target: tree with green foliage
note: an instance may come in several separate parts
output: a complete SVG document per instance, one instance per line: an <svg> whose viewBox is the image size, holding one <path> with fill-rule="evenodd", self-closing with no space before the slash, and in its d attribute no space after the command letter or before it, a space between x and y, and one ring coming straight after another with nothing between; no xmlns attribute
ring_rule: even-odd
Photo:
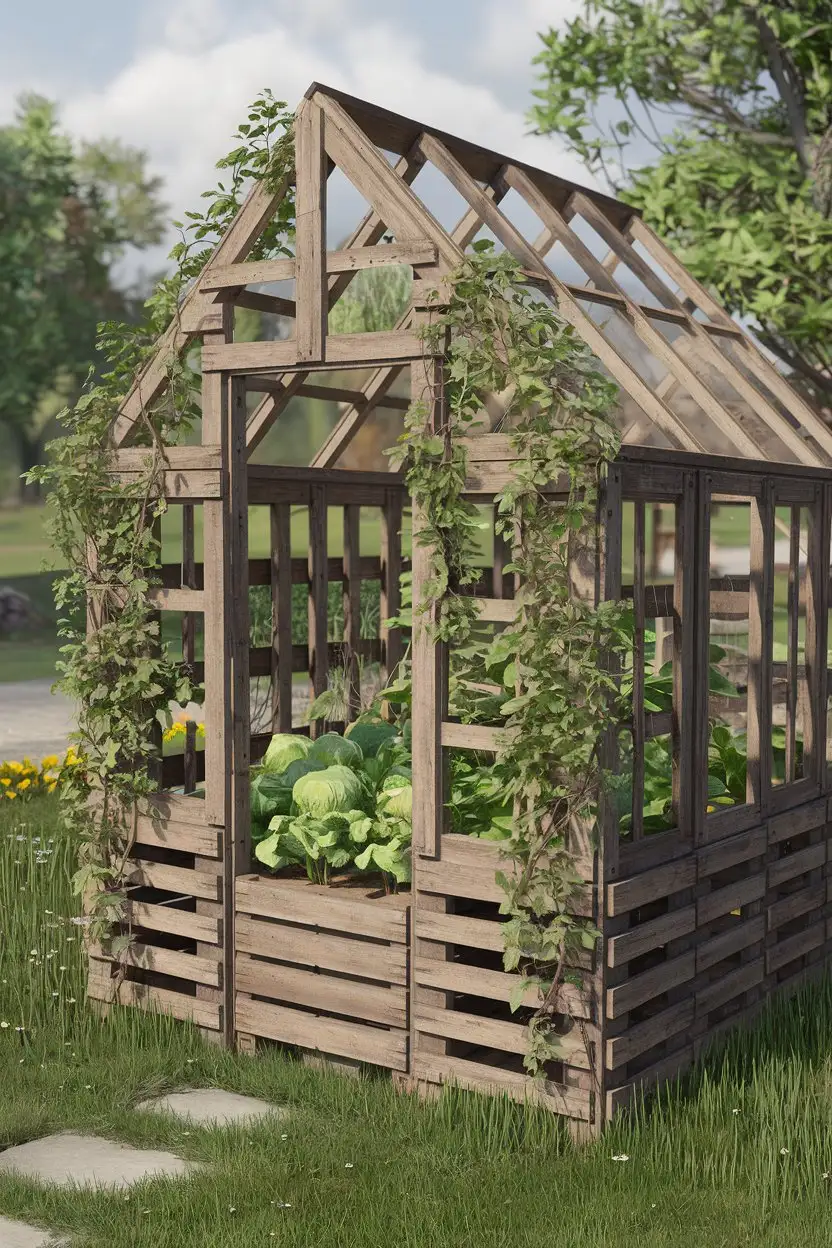
<svg viewBox="0 0 832 1248"><path fill-rule="evenodd" d="M793 371L794 378L819 406L832 406L832 2L828 0L586 0L580 17L542 35L541 81L532 117L539 133L560 133L591 170L603 174L618 193L641 210L646 221L667 240L694 275L752 327L762 343Z"/></svg>
<svg viewBox="0 0 832 1248"><path fill-rule="evenodd" d="M75 144L59 128L56 106L45 99L32 95L21 98L14 122L0 129L0 422L12 432L21 470L29 469L40 460L42 441L55 414L77 392L95 358L96 328L100 321L132 316L132 297L116 285L112 271L128 246L145 247L159 242L163 235L164 207L159 198L161 180L148 175L146 154L114 140Z"/></svg>

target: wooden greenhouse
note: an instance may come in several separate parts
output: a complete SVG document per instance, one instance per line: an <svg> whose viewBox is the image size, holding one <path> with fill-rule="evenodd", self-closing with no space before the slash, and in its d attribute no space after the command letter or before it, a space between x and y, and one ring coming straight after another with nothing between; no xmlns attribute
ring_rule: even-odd
<svg viewBox="0 0 832 1248"><path fill-rule="evenodd" d="M100 945L91 950L89 990L93 998L167 1010L227 1044L251 1049L258 1038L389 1070L411 1086L459 1085L534 1099L596 1132L634 1092L684 1070L720 1032L750 1019L769 997L821 971L832 946L832 888L827 731L827 627L832 507L832 434L753 342L628 205L320 85L312 86L296 117L296 253L293 259L249 261L252 247L289 187L254 186L123 405L115 427L114 471L125 481L139 473L145 451L129 444L142 414L167 385L169 360L202 342L202 443L167 449L164 493L181 522L182 553L151 594L156 609L181 614L183 657L204 684L204 753L189 730L183 756L165 758L161 791L138 821L129 877L131 944L124 969ZM603 933L566 988L562 1058L538 1084L523 1072L526 1011L508 1008L514 976L503 970L496 845L447 830L444 754L455 750L494 751L496 728L458 723L447 714L444 648L421 636L413 649L413 884L390 896L362 885L325 886L256 869L250 834L250 772L275 732L314 733L292 704L299 677L319 695L334 669L348 673L345 719L356 717L358 667L396 671L403 638L384 622L400 610L400 574L412 564L401 534L411 507L402 478L373 459L372 422L390 441L411 395L439 404L443 363L420 334L445 277L478 238L491 238L518 257L528 281L553 301L618 385L623 448L603 487L597 562L589 571L588 593L633 602L633 715L617 745L633 776L628 816L607 809L597 837L573 846L586 885L575 904ZM392 263L412 270L412 300L396 328L385 332L329 333L327 315L362 269ZM339 417L307 467L264 463L263 440L296 398L328 399ZM505 481L512 453L504 433L488 432L470 440L467 492L486 510ZM496 541L476 591L482 620L497 630L514 618L505 548ZM256 308L290 334L256 342L235 341L235 308ZM252 646L248 602L255 585L271 598L272 643ZM362 200L361 220L345 242L327 205ZM380 626L368 637L360 613L365 582L378 594ZM268 513L269 554L250 555L249 522ZM293 585L308 599L308 630L301 641L292 621ZM664 764L672 799L657 818L651 785ZM252 733L252 686L269 685L268 712ZM327 605L332 584L343 603L341 635L333 638ZM308 526L308 557L292 554L292 520ZM426 572L416 544L411 571L416 601ZM730 752L738 733L745 743L742 765ZM361 549L372 518L373 548ZM336 557L328 543L343 530Z"/></svg>

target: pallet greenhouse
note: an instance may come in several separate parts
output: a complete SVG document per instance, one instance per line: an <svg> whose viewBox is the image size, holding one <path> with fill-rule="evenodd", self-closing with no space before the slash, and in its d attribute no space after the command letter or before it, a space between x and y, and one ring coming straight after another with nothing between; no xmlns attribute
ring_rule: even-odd
<svg viewBox="0 0 832 1248"><path fill-rule="evenodd" d="M252 1050L260 1040L390 1070L404 1085L425 1090L446 1083L538 1101L571 1120L577 1133L597 1133L634 1094L686 1069L721 1032L750 1020L771 996L823 971L832 943L827 683L827 629L832 509L832 433L750 339L628 205L320 85L312 86L295 116L296 174L272 189L256 182L123 404L113 431L112 470L119 482L138 478L147 449L131 442L168 382L170 360L202 345L202 442L165 449L164 494L181 527L181 556L149 593L155 610L182 618L182 659L204 685L204 750L189 726L182 755L163 758L159 793L138 816L130 855L126 923L134 939L120 958L101 943L90 948L89 994L97 1000L166 1010L226 1044ZM583 881L571 904L601 932L594 947L575 959L561 993L561 1057L535 1082L523 1066L532 998L510 1008L517 976L502 967L500 844L459 830L449 815L450 760L498 753L499 724L461 722L448 706L449 647L387 622L401 613L402 574L409 572L417 605L428 575L427 553L408 533L420 527L402 475L377 463L368 429L390 433L414 397L441 423L443 357L420 330L443 303L443 282L482 237L516 257L529 284L570 324L618 387L622 448L602 483L595 561L576 578L576 593L629 602L632 616L632 721L618 726L612 755L627 781L624 805L604 802L597 829L573 828L569 846ZM362 709L361 672L393 680L407 648L412 671L412 883L389 891L370 875L334 869L328 881L291 868L269 871L253 852L251 786L274 734L312 737L345 730ZM411 304L394 330L329 333L328 314L363 269L405 265L413 275ZM264 463L257 450L295 397L337 402L338 420L307 467ZM491 428L468 438L465 491L487 517L511 473L513 450L496 412ZM495 637L515 619L509 549L486 533L481 581L472 588L483 629ZM251 261L251 249L286 194L296 196L295 256ZM364 217L335 250L326 191L338 181L364 202ZM292 698L302 686L321 696L337 675L345 689L341 716L305 723ZM254 308L291 331L266 341L235 341L235 308ZM271 606L271 644L253 645L248 601L257 586ZM249 557L249 531L256 509L268 512L269 557ZM293 586L308 602L305 637L293 625ZM268 684L268 706L252 729L252 690ZM308 556L292 555L299 524L308 526ZM361 608L367 594L377 603L371 637ZM339 637L332 636L331 587L337 587ZM657 772L666 776L669 799L654 799ZM372 518L372 553L361 544Z"/></svg>

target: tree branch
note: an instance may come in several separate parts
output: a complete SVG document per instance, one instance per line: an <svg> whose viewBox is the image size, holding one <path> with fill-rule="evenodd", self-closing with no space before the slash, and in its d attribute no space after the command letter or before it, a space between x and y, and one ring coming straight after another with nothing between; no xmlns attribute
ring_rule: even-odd
<svg viewBox="0 0 832 1248"><path fill-rule="evenodd" d="M816 368L800 354L789 348L777 337L761 329L757 333L760 342L769 349L800 376L809 382L815 390L827 400L832 400L832 373L825 369Z"/></svg>
<svg viewBox="0 0 832 1248"><path fill-rule="evenodd" d="M747 10L758 31L768 62L770 71L786 110L795 146L804 176L810 175L809 140L804 101L805 92L802 79L791 55L779 42L775 33L754 4L745 4Z"/></svg>

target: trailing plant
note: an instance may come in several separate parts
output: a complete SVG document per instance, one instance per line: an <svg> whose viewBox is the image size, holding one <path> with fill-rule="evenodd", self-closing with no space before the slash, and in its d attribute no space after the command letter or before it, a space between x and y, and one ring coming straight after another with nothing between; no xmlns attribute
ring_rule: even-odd
<svg viewBox="0 0 832 1248"><path fill-rule="evenodd" d="M179 442L197 416L195 375L189 361L168 360L168 387L162 398L142 410L136 442L149 451L140 472L128 483L112 478L108 435L120 404L166 328L177 315L183 294L238 211L244 189L254 179L273 187L292 169L292 115L266 91L250 108L233 150L218 163L227 179L203 195L205 206L177 224L182 236L170 254L176 267L147 300L144 319L138 327L106 323L100 327L99 348L106 365L100 379L91 378L81 399L59 416L64 435L49 446L50 462L29 475L49 489L49 536L70 571L55 582L56 604L63 613L59 688L79 706L75 740L84 764L71 770L61 788L64 820L80 841L80 866L74 882L76 891L85 895L92 938L105 939L124 914L123 872L141 802L158 787L161 727L169 727L168 701L186 702L195 694L187 673L161 642L158 618L148 603L148 589L158 580L161 554L158 528L165 509L162 487L166 446ZM288 195L251 253L253 259L288 253L294 205ZM87 603L93 629L83 633L70 621ZM117 954L129 938L120 936L111 946Z"/></svg>
<svg viewBox="0 0 832 1248"><path fill-rule="evenodd" d="M511 834L500 850L513 869L497 873L504 899L505 968L520 972L511 1007L516 1008L534 984L542 1001L530 1020L526 1066L532 1074L544 1076L547 1062L563 1057L556 1030L565 1011L561 989L578 949L594 949L598 933L590 921L575 914L575 900L582 883L569 842L574 827L596 823L601 795L600 745L604 727L615 718L618 690L609 658L628 644L622 605L574 594L575 569L594 555L598 490L606 462L616 455L620 440L610 415L617 395L592 356L550 304L525 284L515 259L480 242L451 277L449 303L424 333L434 346L447 342L444 401L437 426L421 403L411 407L393 460L404 465L410 489L426 520L416 539L427 550L431 569L424 590L418 627L428 628L453 651L452 699L456 713L465 719L465 707L481 722L485 710L504 731L497 765L512 807ZM516 622L487 642L476 642L476 606L468 590L478 580L476 532L481 522L475 506L463 497L467 458L462 438L484 428L488 392L509 395L502 425L515 453L510 484L496 497L497 533L514 547L509 569L519 578ZM560 481L557 496L543 490L547 483Z"/></svg>

